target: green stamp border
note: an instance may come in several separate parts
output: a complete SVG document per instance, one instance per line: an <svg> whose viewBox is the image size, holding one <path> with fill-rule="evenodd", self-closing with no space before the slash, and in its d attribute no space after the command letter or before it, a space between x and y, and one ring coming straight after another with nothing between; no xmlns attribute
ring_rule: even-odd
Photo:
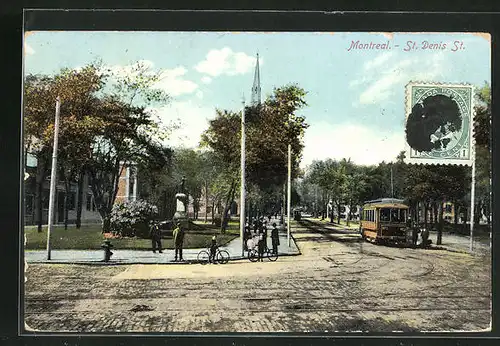
<svg viewBox="0 0 500 346"><path fill-rule="evenodd" d="M406 87L405 125L413 106L425 95L437 89L432 95L450 95L450 94L458 96L462 102L457 102L460 110L464 118L462 135L457 143L454 147L444 151L421 152L417 152L408 145L405 132L405 160L407 163L424 164L435 164L439 165L444 164L472 165L474 154L473 122L474 118L474 86L470 84L435 83L429 82L409 82ZM465 158L457 154L464 149L467 150Z"/></svg>

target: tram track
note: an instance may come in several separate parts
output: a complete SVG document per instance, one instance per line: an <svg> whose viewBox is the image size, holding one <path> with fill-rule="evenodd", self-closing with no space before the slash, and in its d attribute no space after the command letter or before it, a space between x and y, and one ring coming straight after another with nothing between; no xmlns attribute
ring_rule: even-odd
<svg viewBox="0 0 500 346"><path fill-rule="evenodd" d="M477 258L420 250L387 247L352 241L335 241L314 230L300 231L304 238L296 237L303 255L272 263L242 266L248 275L210 277L211 266L193 269L186 265L186 275L171 277L167 270L141 275L150 268L129 266L106 272L109 276L98 270L88 272L80 266L65 266L61 269L45 265L33 265L27 269L36 275L30 276L25 288L25 321L33 328L42 330L95 331L220 331L282 331L367 330L423 330L430 329L438 331L488 329L491 316L490 270ZM51 275L51 286L43 285L46 276ZM306 240L309 234L315 240Z"/></svg>

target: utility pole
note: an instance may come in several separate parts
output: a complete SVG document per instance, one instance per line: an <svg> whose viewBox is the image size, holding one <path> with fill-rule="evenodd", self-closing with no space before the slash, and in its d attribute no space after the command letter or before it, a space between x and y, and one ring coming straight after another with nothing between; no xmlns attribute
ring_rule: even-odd
<svg viewBox="0 0 500 346"><path fill-rule="evenodd" d="M391 198L394 198L394 193L393 176L393 163L391 162L390 170L391 176Z"/></svg>
<svg viewBox="0 0 500 346"><path fill-rule="evenodd" d="M57 173L57 158L58 142L59 124L60 102L60 97L58 96L56 100L55 127L54 125L54 139L52 161L51 171L50 190L49 202L48 219L47 244L47 260L51 260L51 233L53 221L54 213L55 196Z"/></svg>
<svg viewBox="0 0 500 346"><path fill-rule="evenodd" d="M475 219L474 221L475 195L475 173L476 169L475 164L475 151L476 150L472 149L472 177L471 186L470 217L470 251L472 254L473 250L473 231L474 225Z"/></svg>
<svg viewBox="0 0 500 346"><path fill-rule="evenodd" d="M241 121L241 172L240 195L240 228L241 246L242 256L244 256L244 240L245 218L245 193L246 195L245 186L245 163L246 165L245 158L245 101L243 96L242 102Z"/></svg>
<svg viewBox="0 0 500 346"><path fill-rule="evenodd" d="M288 144L288 174L287 195L287 235L288 247L290 247L290 223L291 203L291 144Z"/></svg>

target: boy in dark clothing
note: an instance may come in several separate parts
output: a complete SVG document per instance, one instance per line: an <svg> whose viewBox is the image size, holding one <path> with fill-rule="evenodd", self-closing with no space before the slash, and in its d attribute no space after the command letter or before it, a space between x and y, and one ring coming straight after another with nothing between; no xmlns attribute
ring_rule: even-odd
<svg viewBox="0 0 500 346"><path fill-rule="evenodd" d="M153 221L150 230L150 237L152 240L152 249L153 253L156 253L157 248L159 253L162 253L161 235L161 231L160 231L157 223Z"/></svg>
<svg viewBox="0 0 500 346"><path fill-rule="evenodd" d="M210 253L209 262L211 263L215 263L215 258L216 254L217 246L216 236L214 235L212 238L210 248Z"/></svg>
<svg viewBox="0 0 500 346"><path fill-rule="evenodd" d="M258 261L262 262L263 260L263 255L265 250L266 244L266 239L264 235L264 232L259 232L258 249Z"/></svg>
<svg viewBox="0 0 500 346"><path fill-rule="evenodd" d="M183 242L185 233L183 229L180 224L181 223L177 223L177 227L176 228L173 232L173 236L175 248L175 257L174 261L177 261L178 255L180 261L183 261L183 257L182 252Z"/></svg>
<svg viewBox="0 0 500 346"><path fill-rule="evenodd" d="M279 232L276 226L276 223L274 223L272 224L273 228L271 232L272 245L273 249L273 253L276 254L278 253L278 245L280 245L279 240Z"/></svg>
<svg viewBox="0 0 500 346"><path fill-rule="evenodd" d="M244 243L244 251L248 251L247 241L252 238L250 227L247 223L245 226L243 237Z"/></svg>

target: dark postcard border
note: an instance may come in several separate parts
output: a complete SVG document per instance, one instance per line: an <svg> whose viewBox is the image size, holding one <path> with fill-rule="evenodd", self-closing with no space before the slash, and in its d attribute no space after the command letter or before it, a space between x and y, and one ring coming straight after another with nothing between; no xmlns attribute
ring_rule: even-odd
<svg viewBox="0 0 500 346"><path fill-rule="evenodd" d="M496 23L500 16L492 14L435 14L331 13L267 13L261 12L247 13L225 12L136 12L78 11L74 12L58 11L26 11L26 30L202 30L309 31L475 31L492 33L492 55L496 58L500 55L495 45L500 28ZM124 336L80 337L76 334L51 337L39 335L16 337L18 326L18 301L19 278L23 278L22 263L18 263L19 226L20 168L20 125L19 121L21 80L22 19L18 14L2 18L1 27L15 30L1 30L1 39L10 55L2 56L5 77L9 85L3 93L5 115L2 119L0 146L2 162L2 181L6 181L0 217L2 227L4 282L18 282L18 285L7 285L8 294L3 289L2 316L0 344L22 343L27 344L94 344L127 343L154 345L168 341L178 344L231 343L236 339L238 344L267 344L312 343L310 337L291 338L267 339L233 335L228 338L203 337L199 334L193 338L170 336L156 338ZM357 335L343 334L333 334L331 338L314 338L314 344L326 343L375 344L394 345L421 344L431 345L456 344L497 344L498 340L488 339L471 341L471 337L481 335L485 336L500 335L495 327L494 334L417 334L420 338L409 338L407 334L394 334L387 338L361 338ZM497 80L496 59L492 59L492 95L498 95ZM497 159L493 158L493 206L498 192L496 163ZM498 246L494 232L493 273L498 264ZM495 324L498 309L496 296L499 292L498 287L494 285L493 305L494 309L493 319ZM492 125L494 133L499 133L498 123L493 116ZM493 226L500 222L498 214L493 213ZM496 153L497 141L493 135L492 151ZM493 111L497 104L493 98Z"/></svg>

